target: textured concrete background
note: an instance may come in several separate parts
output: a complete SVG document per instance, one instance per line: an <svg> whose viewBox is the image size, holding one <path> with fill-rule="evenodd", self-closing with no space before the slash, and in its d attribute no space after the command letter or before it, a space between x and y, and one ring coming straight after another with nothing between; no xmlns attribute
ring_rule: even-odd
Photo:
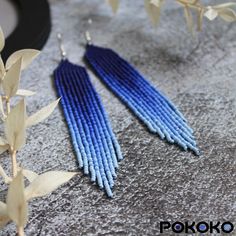
<svg viewBox="0 0 236 236"><path fill-rule="evenodd" d="M31 201L30 218L25 230L27 235L73 236L82 235L121 235L150 236L159 235L159 220L187 220L191 221L210 220L220 221L227 220L235 222L236 216L236 183L235 179L236 167L236 54L236 24L228 24L217 19L213 24L205 20L203 32L192 39L187 31L181 8L177 5L167 6L163 13L160 28L153 30L148 21L141 0L123 1L118 15L113 18L110 10L101 0L51 0L53 27L51 36L41 55L23 75L22 88L38 91L38 95L28 99L28 112L32 113L56 98L51 76L59 58L59 52L56 37L57 31L64 33L65 47L71 61L82 64L83 46L84 42L83 33L87 27L87 18L91 16L95 23L91 28L94 40L99 45L112 47L133 64L176 103L186 116L194 130L202 153L201 158L182 151L176 146L167 144L148 132L146 128L106 89L94 75L90 73L97 90L101 96L121 145L125 158L121 163L114 191L116 197L111 200L95 186L91 185L89 179L81 174L49 196ZM39 173L50 170L66 170L75 171L77 167L67 128L61 110L57 109L49 119L28 131L28 143L18 156L23 166ZM11 223L2 231L1 235L14 235L14 227ZM8 161L2 157L1 164L7 169Z"/></svg>

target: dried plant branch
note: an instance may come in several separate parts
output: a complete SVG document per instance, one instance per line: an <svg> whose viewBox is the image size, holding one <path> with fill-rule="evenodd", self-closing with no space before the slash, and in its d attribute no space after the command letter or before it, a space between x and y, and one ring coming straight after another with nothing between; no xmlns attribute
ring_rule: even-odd
<svg viewBox="0 0 236 236"><path fill-rule="evenodd" d="M194 23L192 17L192 11L196 11L197 15L198 15L197 20L197 30L200 31L202 30L202 23L204 17L211 21L219 17L227 22L236 22L236 11L232 8L236 7L236 2L230 2L217 5L213 5L207 6L203 4L201 0L175 0L175 2L179 4L183 7L186 20L189 31L193 32L194 27ZM158 26L157 25L160 19L161 9L165 1L166 0L144 0L146 10L150 19L154 26ZM107 0L108 4L110 5L113 10L113 12L117 12L119 4L119 0Z"/></svg>
<svg viewBox="0 0 236 236"><path fill-rule="evenodd" d="M47 118L54 110L58 104L60 99L58 99L34 114L28 117L26 113L25 97L34 95L35 93L28 90L19 89L21 71L26 68L39 53L39 51L30 49L25 49L13 53L8 59L5 66L0 55L0 84L1 82L0 108L1 118L3 121L5 129L5 137L0 137L0 154L1 154L8 150L10 155L12 172L12 176L8 177L2 167L0 165L0 175L8 186L9 184L6 203L0 202L0 228L2 228L8 223L12 221L16 224L18 236L24 236L24 228L28 220L28 203L32 198L45 196L60 186L68 181L78 173L56 171L48 172L41 175L29 170L25 170L19 167L17 160L17 152L25 145L26 139L26 130L27 128L40 122ZM17 105L11 108L11 99L16 96L23 97ZM0 53L5 44L5 41L3 33L0 26ZM30 183L26 188L24 182L24 177L28 179ZM5 103L5 109L3 104L3 103Z"/></svg>

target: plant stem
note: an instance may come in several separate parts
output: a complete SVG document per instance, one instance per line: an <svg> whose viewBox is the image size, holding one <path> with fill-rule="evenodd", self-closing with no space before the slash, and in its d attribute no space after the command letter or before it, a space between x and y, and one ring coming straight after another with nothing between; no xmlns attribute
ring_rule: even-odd
<svg viewBox="0 0 236 236"><path fill-rule="evenodd" d="M13 150L11 153L12 165L12 174L14 178L17 174L17 164L16 155L16 151Z"/></svg>
<svg viewBox="0 0 236 236"><path fill-rule="evenodd" d="M24 236L25 235L24 232L24 228L22 227L18 227L18 236Z"/></svg>

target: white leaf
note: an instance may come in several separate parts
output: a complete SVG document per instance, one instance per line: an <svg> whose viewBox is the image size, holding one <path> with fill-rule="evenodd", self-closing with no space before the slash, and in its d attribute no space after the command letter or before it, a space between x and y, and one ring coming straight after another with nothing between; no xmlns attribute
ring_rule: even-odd
<svg viewBox="0 0 236 236"><path fill-rule="evenodd" d="M2 59L0 55L0 82L2 80L5 74L5 67Z"/></svg>
<svg viewBox="0 0 236 236"><path fill-rule="evenodd" d="M54 110L58 104L60 100L61 99L58 99L47 106L43 108L31 116L27 118L26 122L26 126L29 127L39 123L40 122L47 118Z"/></svg>
<svg viewBox="0 0 236 236"><path fill-rule="evenodd" d="M161 7L164 1L162 0L145 0L145 7L149 17L152 22L152 23L155 27L159 23Z"/></svg>
<svg viewBox="0 0 236 236"><path fill-rule="evenodd" d="M235 11L229 8L225 8L225 9L218 10L218 13L221 18L227 22L232 22L236 21L236 15Z"/></svg>
<svg viewBox="0 0 236 236"><path fill-rule="evenodd" d="M36 95L34 94L36 93L28 90L18 89L16 95L25 97L30 96Z"/></svg>
<svg viewBox="0 0 236 236"><path fill-rule="evenodd" d="M111 7L113 11L113 13L116 13L118 11L119 5L119 0L107 0L108 3Z"/></svg>
<svg viewBox="0 0 236 236"><path fill-rule="evenodd" d="M28 205L25 197L24 188L24 183L22 171L20 171L15 178L13 178L12 182L11 182L8 190L7 199L7 211L10 218L16 223L18 227L22 227L26 224L28 216Z"/></svg>
<svg viewBox="0 0 236 236"><path fill-rule="evenodd" d="M20 59L16 61L16 63L11 66L11 67L6 73L3 80L2 84L5 95L9 98L15 95L18 89L19 83L20 78L21 70L22 59L20 57Z"/></svg>
<svg viewBox="0 0 236 236"><path fill-rule="evenodd" d="M23 171L23 175L31 182L33 182L39 175L36 173L32 171L24 169Z"/></svg>
<svg viewBox="0 0 236 236"><path fill-rule="evenodd" d="M6 63L6 68L7 70L21 58L22 58L22 62L21 69L23 70L39 55L40 51L32 49L24 49L15 52L9 57Z"/></svg>
<svg viewBox="0 0 236 236"><path fill-rule="evenodd" d="M10 220L10 219L7 212L7 205L4 203L0 201L0 229L2 229Z"/></svg>
<svg viewBox="0 0 236 236"><path fill-rule="evenodd" d="M26 136L25 127L25 116L26 118L25 104L24 99L23 99L13 108L7 117L5 121L5 134L8 142L11 147L16 151L20 149L25 143Z"/></svg>
<svg viewBox="0 0 236 236"><path fill-rule="evenodd" d="M1 52L5 45L5 40L3 32L0 26L0 52Z"/></svg>
<svg viewBox="0 0 236 236"><path fill-rule="evenodd" d="M50 193L56 189L61 185L67 182L78 173L59 171L51 171L41 175L32 182L25 190L25 192L27 200L28 200L32 198L44 196Z"/></svg>
<svg viewBox="0 0 236 236"><path fill-rule="evenodd" d="M213 9L212 7L208 7L207 11L204 13L204 16L210 20L211 21L215 19L218 15L218 14L217 10Z"/></svg>

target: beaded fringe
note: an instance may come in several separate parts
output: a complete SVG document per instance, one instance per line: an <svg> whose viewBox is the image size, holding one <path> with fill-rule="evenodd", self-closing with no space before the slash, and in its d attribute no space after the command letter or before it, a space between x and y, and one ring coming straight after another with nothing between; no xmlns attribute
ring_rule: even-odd
<svg viewBox="0 0 236 236"><path fill-rule="evenodd" d="M85 174L90 174L92 183L96 181L100 188L104 188L108 196L113 197L112 188L114 185L114 180L116 177L116 168L118 168L118 161L122 159L122 154L117 140L113 132L109 121L98 95L92 85L85 68L73 64L66 60L62 60L59 66L54 72L55 82L58 93L61 98L61 102L64 113L70 132L80 169L82 167Z"/></svg>
<svg viewBox="0 0 236 236"><path fill-rule="evenodd" d="M85 56L87 60L101 79L130 109L149 129L150 131L159 135L163 140L164 138L171 143L176 143L185 150L190 149L198 155L199 152L195 142L192 129L188 125L184 117L170 100L163 95L156 89L132 66L113 51L110 49L103 48L92 45L87 45L87 50Z"/></svg>

